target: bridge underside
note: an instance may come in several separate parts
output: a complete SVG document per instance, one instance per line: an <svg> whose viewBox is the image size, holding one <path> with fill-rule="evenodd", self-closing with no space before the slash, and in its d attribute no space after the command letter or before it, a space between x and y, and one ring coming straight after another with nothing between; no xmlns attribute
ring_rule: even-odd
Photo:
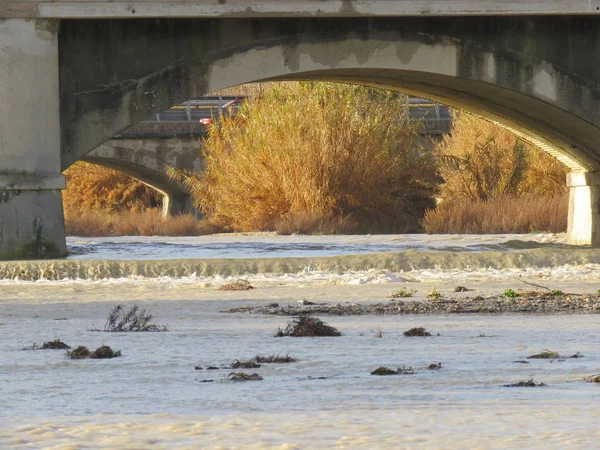
<svg viewBox="0 0 600 450"><path fill-rule="evenodd" d="M254 81L312 79L344 81L386 87L429 98L465 110L498 123L558 158L576 173L568 181L573 188L568 239L573 243L600 245L600 193L596 174L600 166L600 53L594 49L600 38L600 17L494 17L460 18L431 18L249 19L159 19L155 20L31 22L10 20L0 24L0 76L12 81L10 90L0 86L0 118L9 125L0 124L0 133L9 126L18 133L32 134L26 144L16 142L16 134L12 131L0 154L8 157L12 164L2 169L9 173L23 172L50 180L62 170L128 127L169 106L226 87ZM31 130L13 118L15 110L32 119L20 101L38 96L47 100L38 116L46 126ZM60 73L60 92L55 78L38 80L31 72ZM21 68L23 46L32 46L38 51ZM26 157L13 157L24 147ZM22 208L17 200L7 209ZM60 126L51 120L60 113ZM55 186L46 190L58 192Z"/></svg>

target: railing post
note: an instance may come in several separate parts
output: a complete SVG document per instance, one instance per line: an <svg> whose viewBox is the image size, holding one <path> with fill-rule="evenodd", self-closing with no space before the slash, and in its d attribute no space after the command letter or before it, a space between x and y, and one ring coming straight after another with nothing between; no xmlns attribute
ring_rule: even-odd
<svg viewBox="0 0 600 450"><path fill-rule="evenodd" d="M192 120L191 106L191 102L189 100L186 102L187 110L187 116L188 122L191 122Z"/></svg>
<svg viewBox="0 0 600 450"><path fill-rule="evenodd" d="M156 122L161 122L160 115L160 113L157 113L156 116Z"/></svg>

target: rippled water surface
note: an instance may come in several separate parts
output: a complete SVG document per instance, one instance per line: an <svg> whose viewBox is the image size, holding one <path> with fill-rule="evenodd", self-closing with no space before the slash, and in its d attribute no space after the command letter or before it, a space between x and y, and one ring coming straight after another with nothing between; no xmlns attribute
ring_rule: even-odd
<svg viewBox="0 0 600 450"><path fill-rule="evenodd" d="M68 239L76 254L64 262L0 264L0 368L0 448L521 448L594 448L600 440L596 416L600 386L582 380L600 371L600 331L598 315L353 316L324 318L344 334L340 337L314 338L274 338L274 332L290 318L220 312L240 305L296 304L301 300L330 303L359 302L389 302L388 295L401 288L415 290L415 299L424 299L432 288L449 297L458 283L474 290L463 295L497 294L507 289L533 289L529 282L565 291L594 292L600 287L600 260L594 250L565 247L561 235L474 237L380 236L366 237L250 237L180 238ZM109 311L118 304L147 306L159 324L168 325L168 333L100 333ZM261 374L263 381L236 383L226 381L232 369L206 370L209 365L220 367L258 355L288 354L299 359L295 364L265 365L244 372ZM122 351L122 357L110 360L68 360L62 350L22 350L26 347L59 338L71 345L108 346ZM379 366L416 368L414 375L378 377L369 373ZM567 357L580 352L584 358L552 360L526 360L527 356L548 349ZM241 276L256 288L248 291L220 291L219 286ZM402 331L421 325L434 333L431 338L405 338ZM503 385L531 379L548 385L536 388L508 388ZM440 371L425 370L430 363L443 363Z"/></svg>
<svg viewBox="0 0 600 450"><path fill-rule="evenodd" d="M150 237L68 238L69 249L72 253L69 259L103 259L136 260L210 258L298 257L314 257L403 251L412 249L427 250L460 251L509 250L541 248L568 248L564 243L564 235L543 234L533 235L438 235L430 236L426 235L320 236L225 235L219 235L192 237Z"/></svg>

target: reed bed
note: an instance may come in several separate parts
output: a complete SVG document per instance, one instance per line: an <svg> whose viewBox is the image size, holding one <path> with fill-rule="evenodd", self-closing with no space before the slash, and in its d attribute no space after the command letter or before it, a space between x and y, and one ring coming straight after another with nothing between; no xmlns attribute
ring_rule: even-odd
<svg viewBox="0 0 600 450"><path fill-rule="evenodd" d="M350 85L326 83L293 83L274 87L244 103L235 117L224 118L212 127L204 144L206 171L200 175L173 171L172 175L185 183L191 188L204 215L223 228L235 231L279 231L283 233L388 232L412 232L420 230L420 220L427 208L433 207L438 180L433 157L426 151L415 151L416 128L403 115L403 96L397 93Z"/></svg>
<svg viewBox="0 0 600 450"><path fill-rule="evenodd" d="M181 215L163 218L161 210L149 209L144 211L129 211L120 213L108 214L104 211L89 211L70 215L66 213L66 234L72 236L128 236L132 235L147 236L194 236L211 234L222 231L206 220L199 220L191 215Z"/></svg>
<svg viewBox="0 0 600 450"><path fill-rule="evenodd" d="M423 226L426 233L433 234L490 234L513 233L550 232L563 232L567 230L568 206L568 194L562 194L551 198L533 195L526 195L519 197L510 196L484 201L448 200L441 203L433 210L426 211L423 221Z"/></svg>

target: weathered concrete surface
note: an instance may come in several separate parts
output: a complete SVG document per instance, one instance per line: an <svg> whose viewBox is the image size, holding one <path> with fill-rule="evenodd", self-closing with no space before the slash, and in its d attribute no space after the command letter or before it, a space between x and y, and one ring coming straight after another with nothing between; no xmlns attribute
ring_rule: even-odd
<svg viewBox="0 0 600 450"><path fill-rule="evenodd" d="M252 81L305 79L342 81L396 89L468 111L498 123L553 155L577 173L600 170L600 51L596 50L600 37L600 17L546 17L367 18L303 19L193 19L62 21L60 37L62 151L62 167L67 167L113 136L154 113L202 94ZM596 242L590 233L587 240Z"/></svg>
<svg viewBox="0 0 600 450"><path fill-rule="evenodd" d="M577 173L570 173L567 177L567 184L569 189L568 243L574 245L592 245L596 246L600 245L600 172Z"/></svg>
<svg viewBox="0 0 600 450"><path fill-rule="evenodd" d="M194 206L188 190L168 177L168 166L199 173L204 168L199 137L187 136L174 138L139 138L133 139L123 138L113 139L106 142L84 157L85 161L112 168L128 175L144 183L160 192L163 196L163 211L164 215L192 214L200 218L200 213Z"/></svg>
<svg viewBox="0 0 600 450"><path fill-rule="evenodd" d="M600 3L596 0L446 0L267 0L198 0L191 2L187 0L144 0L130 1L108 0L3 0L0 4L0 17L90 18L130 18L203 17L345 17L368 16L437 16L460 15L496 15L595 14L599 13Z"/></svg>
<svg viewBox="0 0 600 450"><path fill-rule="evenodd" d="M600 110L597 105L600 94L600 53L595 51L595 43L600 40L600 18L580 17L538 17L534 18L371 19L207 20L62 21L61 29L61 92L63 169L116 134L148 116L190 98L225 87L265 79L328 79L368 84L398 89L470 111L503 125L556 156L575 170L594 170L600 163Z"/></svg>
<svg viewBox="0 0 600 450"><path fill-rule="evenodd" d="M62 256L66 254L63 213L60 190L65 187L64 178L61 174L59 93L58 28L57 23L46 21L28 21L16 19L0 21L0 259L12 259Z"/></svg>

